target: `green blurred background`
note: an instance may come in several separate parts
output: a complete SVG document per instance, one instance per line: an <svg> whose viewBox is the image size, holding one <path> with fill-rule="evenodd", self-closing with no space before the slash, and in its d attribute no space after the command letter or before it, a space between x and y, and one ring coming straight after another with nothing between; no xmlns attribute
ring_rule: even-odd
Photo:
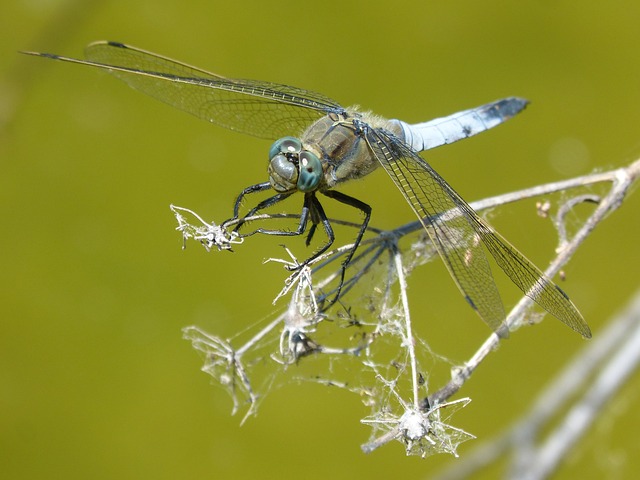
<svg viewBox="0 0 640 480"><path fill-rule="evenodd" d="M2 272L0 326L0 469L3 478L351 478L423 478L454 459L450 457L407 458L396 443L366 457L358 448L370 433L358 420L368 413L356 396L314 385L288 385L269 394L256 417L239 427L240 416L230 417L231 400L200 371L201 359L181 337L181 327L193 324L227 336L272 313L271 300L285 274L276 267L260 265L263 258L281 253L274 243L252 240L252 248L211 256L195 245L183 252L168 205L172 203L193 208L208 219L222 220L230 215L233 198L244 186L266 180L266 142L216 128L135 92L106 74L86 68L17 55L17 50L38 50L80 57L85 43L100 39L124 41L225 75L274 81L316 90L348 105L357 103L385 116L418 122L514 94L533 101L524 114L493 132L429 153L429 161L468 200L628 164L640 154L640 3L628 0L608 2L531 1L385 2L142 1L9 0L0 4L0 213L3 223L0 250ZM491 356L461 393L475 399L456 419L456 424L484 440L523 412L540 389L585 342L554 319L520 331ZM607 318L625 303L637 287L640 269L638 213L640 198L636 195L597 229L567 269L565 286L597 335ZM438 342L437 351L458 362L467 358L489 332L467 307L440 264L417 271L410 280L410 300L421 337ZM607 410L561 471L561 478L627 477L640 469L637 375ZM556 237L549 223L535 216L532 202L500 210L493 223L541 267L552 255ZM412 219L411 212L382 171L344 190L373 204L375 226L391 227ZM518 298L503 280L507 307ZM462 456L478 440L461 446Z"/></svg>

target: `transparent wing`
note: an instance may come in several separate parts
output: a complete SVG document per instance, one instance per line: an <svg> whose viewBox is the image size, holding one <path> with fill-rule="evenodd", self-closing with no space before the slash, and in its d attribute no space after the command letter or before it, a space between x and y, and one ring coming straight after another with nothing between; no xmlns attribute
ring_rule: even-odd
<svg viewBox="0 0 640 480"><path fill-rule="evenodd" d="M85 53L87 61L49 54L28 53L64 61L102 68L139 91L205 120L239 132L264 138L276 139L286 135L300 134L309 124L329 112L343 112L343 108L334 101L322 95L294 87L261 81L230 79L133 47L114 42L96 42L87 46Z"/></svg>
<svg viewBox="0 0 640 480"><path fill-rule="evenodd" d="M426 161L392 134L379 129L370 129L367 135L368 142L378 160L404 195L431 238L449 271L467 300L485 322L495 331L499 330L505 318L503 306L482 245L486 247L497 263L519 289L551 314L584 337L592 337L589 327L566 294L515 248L511 245L480 217Z"/></svg>

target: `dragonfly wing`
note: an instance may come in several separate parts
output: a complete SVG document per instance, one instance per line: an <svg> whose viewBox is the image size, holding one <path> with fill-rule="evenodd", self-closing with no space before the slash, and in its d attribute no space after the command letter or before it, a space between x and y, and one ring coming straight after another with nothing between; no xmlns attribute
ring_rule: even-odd
<svg viewBox="0 0 640 480"><path fill-rule="evenodd" d="M469 222L475 224L475 228L480 234L484 244L500 267L520 290L548 312L585 338L591 338L592 334L588 325L580 313L564 291L541 271L519 251L475 213L467 204Z"/></svg>
<svg viewBox="0 0 640 480"><path fill-rule="evenodd" d="M101 68L138 90L157 99L212 123L243 133L269 139L276 139L288 135L300 134L310 123L331 112L341 113L345 110L334 101L322 95L294 87L267 82L226 78L137 48L114 42L97 42L89 45L85 51L87 61L57 55L27 52L34 55Z"/></svg>
<svg viewBox="0 0 640 480"><path fill-rule="evenodd" d="M336 111L342 112L343 108L334 101L320 94L290 86L261 81L230 79L130 46L113 42L95 42L86 47L85 55L90 61L124 67L132 70L158 73L154 75L140 75L127 70L113 69L109 72L133 87L157 99L211 122L242 133L272 139L301 133L309 124L328 112Z"/></svg>
<svg viewBox="0 0 640 480"><path fill-rule="evenodd" d="M439 118L426 122L412 125L399 120L391 120L400 127L404 135L404 142L417 152L427 150L473 136L496 126L506 121L524 109L529 102L523 98L510 97L478 107L453 114L447 117Z"/></svg>
<svg viewBox="0 0 640 480"><path fill-rule="evenodd" d="M589 338L591 333L584 319L565 293L521 253L511 245L474 211L432 167L414 151L389 132L371 129L367 137L375 156L401 191L427 231L455 281L469 302L492 329L497 332L504 320L503 306L482 245L490 252L496 262L518 288L547 311L584 337Z"/></svg>
<svg viewBox="0 0 640 480"><path fill-rule="evenodd" d="M85 58L90 61L107 65L111 65L139 71L152 72L187 78L203 78L221 80L227 80L225 77L142 49L121 43L108 41L99 41L88 44L85 48Z"/></svg>
<svg viewBox="0 0 640 480"><path fill-rule="evenodd" d="M498 332L505 319L505 313L500 295L492 275L489 263L483 248L480 236L475 232L463 206L456 202L458 197L448 184L420 157L397 139L380 130L370 130L367 136L368 142L375 156L401 191L409 204L420 220L444 262L450 274L468 302L491 329Z"/></svg>

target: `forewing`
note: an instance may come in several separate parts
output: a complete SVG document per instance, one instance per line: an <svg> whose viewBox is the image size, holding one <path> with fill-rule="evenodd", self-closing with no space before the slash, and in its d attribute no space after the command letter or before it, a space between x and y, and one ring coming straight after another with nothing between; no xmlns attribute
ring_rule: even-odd
<svg viewBox="0 0 640 480"><path fill-rule="evenodd" d="M343 108L334 101L322 95L294 87L261 81L230 79L133 47L114 42L96 42L87 46L85 52L87 61L54 55L29 52L25 53L104 69L136 89L159 100L210 122L239 132L264 138L275 139L283 136L300 134L312 122L329 112L343 112Z"/></svg>
<svg viewBox="0 0 640 480"><path fill-rule="evenodd" d="M498 330L504 319L504 310L482 246L483 243L499 266L522 292L572 329L588 339L591 335L589 328L581 315L565 293L521 253L511 245L475 212L431 166L414 151L391 134L381 130L371 130L368 137L372 148L379 161L401 191L429 234L454 279L469 302L478 312L481 317L494 331Z"/></svg>

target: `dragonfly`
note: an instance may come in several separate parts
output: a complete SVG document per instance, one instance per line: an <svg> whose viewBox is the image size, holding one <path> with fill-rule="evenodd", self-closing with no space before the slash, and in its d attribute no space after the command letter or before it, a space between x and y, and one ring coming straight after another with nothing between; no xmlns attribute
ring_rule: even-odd
<svg viewBox="0 0 640 480"><path fill-rule="evenodd" d="M448 116L417 124L382 117L356 107L346 108L325 95L292 86L262 81L228 78L132 46L110 41L98 41L86 46L84 60L47 53L21 52L26 54L103 69L141 92L212 123L245 134L275 140L269 150L268 181L246 187L236 198L233 221L243 220L300 192L304 199L296 230L257 229L254 233L289 236L307 234L307 246L319 225L324 229L328 240L300 265L308 264L328 250L335 240L333 229L318 197L324 196L359 210L364 218L351 249L342 263L342 284L345 270L366 232L372 209L367 203L336 190L342 183L365 177L379 167L384 169L417 216L455 283L468 303L494 332L506 335L505 311L485 250L518 288L549 313L585 338L592 337L588 325L567 294L475 212L419 153L472 136L501 124L523 110L528 102L518 97L506 98ZM245 195L270 190L273 195L261 201L240 219L239 210Z"/></svg>

